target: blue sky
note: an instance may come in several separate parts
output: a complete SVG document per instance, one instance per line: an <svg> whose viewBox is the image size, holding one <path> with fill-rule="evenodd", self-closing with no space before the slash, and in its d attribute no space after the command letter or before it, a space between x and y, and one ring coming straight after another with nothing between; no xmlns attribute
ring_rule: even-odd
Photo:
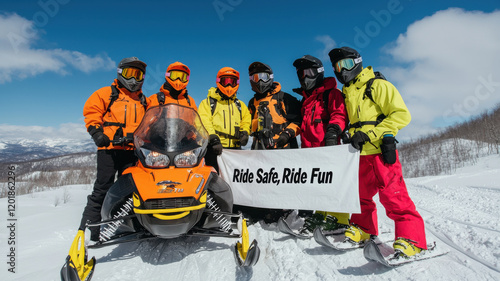
<svg viewBox="0 0 500 281"><path fill-rule="evenodd" d="M146 80L143 89L147 96L156 93L163 82L165 69L171 62L180 61L191 67L191 77L188 90L198 104L206 97L208 88L214 86L217 71L226 65L237 69L242 77L238 97L246 103L252 96L247 76L248 65L256 60L269 64L275 72L275 81L282 83L283 89L289 93L299 85L292 64L296 58L310 54L322 59L328 76L334 75L326 53L333 48L348 44L363 55L364 64L381 71L399 88L414 118L404 137L413 138L488 110L500 101L500 76L496 68L499 62L500 36L497 30L500 25L500 3L494 0L472 1L427 1L405 0L361 1L288 1L282 0L264 1L234 0L184 1L88 1L64 0L22 0L3 2L0 8L0 92L3 107L0 111L0 138L11 138L16 136L52 134L68 137L85 137L82 112L83 104L94 91L110 84L116 76L116 65L123 57L136 56L148 64Z"/></svg>

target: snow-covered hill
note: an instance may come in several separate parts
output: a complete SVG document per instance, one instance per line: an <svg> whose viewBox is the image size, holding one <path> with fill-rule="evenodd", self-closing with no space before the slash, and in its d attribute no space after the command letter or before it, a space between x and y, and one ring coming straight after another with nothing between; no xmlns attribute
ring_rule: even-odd
<svg viewBox="0 0 500 281"><path fill-rule="evenodd" d="M433 259L414 263L391 270L365 260L361 250L339 253L320 246L313 240L297 240L279 232L275 224L256 224L249 227L250 235L258 240L262 252L259 263L250 271L237 268L231 248L236 241L222 238L183 238L132 243L92 250L89 254L96 257L97 263L93 280L152 280L187 280L191 281L234 280L392 280L500 280L500 215L498 207L500 203L500 155L481 157L475 165L460 168L452 175L407 179L408 189L426 223L428 241L436 241L439 248L451 251L447 255ZM90 186L76 185L60 189L16 197L16 216L18 220L15 235L17 240L16 273L8 272L6 262L0 269L0 280L60 280L59 272L76 231ZM382 240L393 238L393 222L386 217L381 205L379 211L379 222ZM6 261L8 230L4 219L0 237L0 253ZM0 212L7 216L7 198L1 198L0 203ZM70 200L63 205L63 197Z"/></svg>
<svg viewBox="0 0 500 281"><path fill-rule="evenodd" d="M92 152L96 151L95 145L90 138L82 139L68 139L46 138L44 139L39 139L35 140L29 139L9 139L0 141L0 163L5 162L9 162L11 163L52 157L62 155L81 152Z"/></svg>

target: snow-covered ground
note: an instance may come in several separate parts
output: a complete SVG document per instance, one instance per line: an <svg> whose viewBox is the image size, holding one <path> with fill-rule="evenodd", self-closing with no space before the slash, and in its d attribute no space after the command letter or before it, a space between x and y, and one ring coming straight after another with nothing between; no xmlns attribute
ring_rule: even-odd
<svg viewBox="0 0 500 281"><path fill-rule="evenodd" d="M436 241L439 248L450 251L447 255L390 269L365 260L361 250L339 253L320 246L313 240L298 240L280 233L275 225L256 224L249 227L250 236L258 240L261 250L260 260L253 269L240 269L236 265L232 251L235 240L220 238L183 238L129 243L90 251L89 255L96 257L97 261L93 280L186 280L193 281L224 280L426 280L500 280L500 156L493 155L481 158L476 165L458 169L456 173L452 175L407 179L409 192L426 223L428 241ZM18 219L15 235L17 240L16 273L9 273L7 263L8 245L7 198L0 199L0 212L3 216L0 237L0 254L4 260L0 269L0 280L60 280L59 273L75 234L90 186L76 185L68 187L17 197L16 215ZM380 238L389 240L393 238L393 222L386 217L381 205L379 209Z"/></svg>

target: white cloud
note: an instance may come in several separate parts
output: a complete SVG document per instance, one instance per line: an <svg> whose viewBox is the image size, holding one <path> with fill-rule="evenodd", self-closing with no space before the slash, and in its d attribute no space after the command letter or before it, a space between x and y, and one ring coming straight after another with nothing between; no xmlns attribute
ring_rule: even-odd
<svg viewBox="0 0 500 281"><path fill-rule="evenodd" d="M323 35L321 36L316 36L315 40L320 42L324 44L325 46L323 50L321 52L321 58L319 59L329 61L329 57L328 55L329 51L336 47L337 45L335 41L328 35Z"/></svg>
<svg viewBox="0 0 500 281"><path fill-rule="evenodd" d="M64 74L68 72L67 67L71 66L76 68L80 71L89 72L99 69L113 69L117 64L106 55L102 55L90 56L77 51L58 49L38 49L34 47L35 44L40 37L41 31L36 29L34 22L26 19L16 14L0 14L0 84L11 81L14 77L22 79L49 71Z"/></svg>
<svg viewBox="0 0 500 281"><path fill-rule="evenodd" d="M397 66L382 68L383 73L397 86L412 114L412 124L406 135L413 136L427 134L429 128L434 128L438 125L448 125L457 121L464 121L472 116L477 115L494 106L500 102L500 72L497 67L500 63L500 33L497 29L500 25L500 10L489 13L474 11L466 11L456 8L450 8L418 21L410 25L405 34L401 34L397 40L388 46L387 52L394 58Z"/></svg>
<svg viewBox="0 0 500 281"><path fill-rule="evenodd" d="M70 123L59 124L59 127L33 126L20 126L16 125L0 124L0 140L4 141L19 140L28 140L41 141L51 139L83 140L88 140L90 137L86 130L84 124Z"/></svg>

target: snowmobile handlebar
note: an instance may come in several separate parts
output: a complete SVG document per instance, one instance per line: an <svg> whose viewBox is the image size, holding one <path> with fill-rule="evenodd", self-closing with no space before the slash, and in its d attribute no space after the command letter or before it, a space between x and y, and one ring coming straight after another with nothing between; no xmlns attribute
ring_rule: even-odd
<svg viewBox="0 0 500 281"><path fill-rule="evenodd" d="M133 135L132 133L128 133L125 137L121 137L117 138L116 137L112 140L111 141L112 144L116 146L125 146L130 145L128 146L133 146Z"/></svg>

